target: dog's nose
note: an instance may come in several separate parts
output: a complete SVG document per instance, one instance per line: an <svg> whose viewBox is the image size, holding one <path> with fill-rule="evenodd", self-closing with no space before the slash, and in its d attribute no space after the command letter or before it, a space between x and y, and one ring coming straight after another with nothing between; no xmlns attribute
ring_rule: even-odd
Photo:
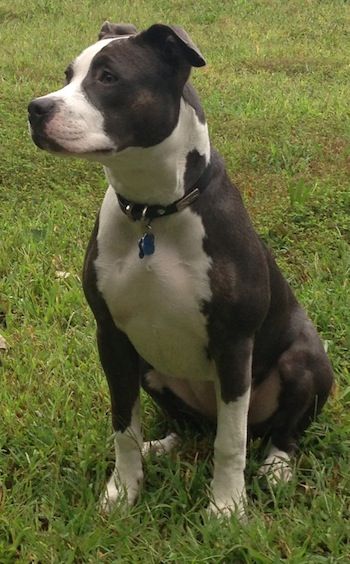
<svg viewBox="0 0 350 564"><path fill-rule="evenodd" d="M30 102L28 109L29 117L30 121L38 121L42 120L50 115L54 111L55 105L55 101L50 98L37 98Z"/></svg>

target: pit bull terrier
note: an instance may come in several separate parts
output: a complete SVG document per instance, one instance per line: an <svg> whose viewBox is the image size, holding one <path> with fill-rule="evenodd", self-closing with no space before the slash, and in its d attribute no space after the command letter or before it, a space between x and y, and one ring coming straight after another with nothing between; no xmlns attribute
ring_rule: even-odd
<svg viewBox="0 0 350 564"><path fill-rule="evenodd" d="M32 137L37 146L53 153L94 160L103 165L109 183L86 254L83 279L85 295L96 319L98 350L110 391L116 455L115 468L102 497L102 509L109 512L120 499L132 505L139 495L143 477L139 395L141 385L169 415L179 421L202 416L217 422L214 450L214 465L209 511L216 514L244 513L246 499L244 475L248 426L252 432L261 432L270 439L270 450L260 472L264 473L274 468L273 480L290 478L289 461L301 434L325 403L333 382L332 369L316 330L293 294L270 253L254 231L237 189L231 184L220 156L210 144L205 116L196 93L188 81L191 69L206 64L202 54L186 33L179 27L157 24L138 34L132 25L104 23L97 42L83 51L66 69L66 86L29 103L29 119ZM152 450L169 451L179 439L173 435L147 445Z"/></svg>

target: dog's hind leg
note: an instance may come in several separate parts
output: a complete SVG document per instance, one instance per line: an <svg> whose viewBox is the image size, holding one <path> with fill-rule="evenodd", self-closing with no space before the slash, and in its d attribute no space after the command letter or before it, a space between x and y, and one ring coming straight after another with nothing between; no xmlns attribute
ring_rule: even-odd
<svg viewBox="0 0 350 564"><path fill-rule="evenodd" d="M333 377L331 366L316 331L309 320L306 320L304 327L298 337L279 359L277 365L281 386L278 409L272 418L271 439L271 449L259 472L270 478L270 483L273 484L281 480L288 481L291 477L291 471L289 463L290 457L296 451L299 438L320 411L326 400L332 387Z"/></svg>

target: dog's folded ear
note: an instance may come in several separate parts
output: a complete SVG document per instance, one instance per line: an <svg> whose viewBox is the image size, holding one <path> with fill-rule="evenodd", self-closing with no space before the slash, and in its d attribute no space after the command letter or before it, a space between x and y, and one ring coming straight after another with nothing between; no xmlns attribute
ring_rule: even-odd
<svg viewBox="0 0 350 564"><path fill-rule="evenodd" d="M127 24L121 23L115 24L108 22L110 21L105 21L102 26L98 36L98 40L109 38L126 35L132 35L137 33L137 30L135 26L131 24Z"/></svg>
<svg viewBox="0 0 350 564"><path fill-rule="evenodd" d="M181 28L177 26L172 26L161 24L155 24L139 34L139 37L159 50L164 58L170 61L174 61L179 59L179 57L184 58L192 67L200 67L206 64L205 60L199 49L192 41L186 32Z"/></svg>

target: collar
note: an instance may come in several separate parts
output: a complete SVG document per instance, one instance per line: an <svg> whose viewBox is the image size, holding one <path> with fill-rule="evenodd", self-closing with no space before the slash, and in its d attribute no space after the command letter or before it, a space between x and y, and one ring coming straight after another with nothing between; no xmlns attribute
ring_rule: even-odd
<svg viewBox="0 0 350 564"><path fill-rule="evenodd" d="M119 194L116 194L121 211L129 218L134 221L144 220L149 222L156 218L164 217L175 213L181 211L198 199L199 195L203 192L207 185L211 174L211 163L209 163L195 183L195 187L191 191L186 193L183 197L166 206L156 205L152 205L135 203L125 198Z"/></svg>

